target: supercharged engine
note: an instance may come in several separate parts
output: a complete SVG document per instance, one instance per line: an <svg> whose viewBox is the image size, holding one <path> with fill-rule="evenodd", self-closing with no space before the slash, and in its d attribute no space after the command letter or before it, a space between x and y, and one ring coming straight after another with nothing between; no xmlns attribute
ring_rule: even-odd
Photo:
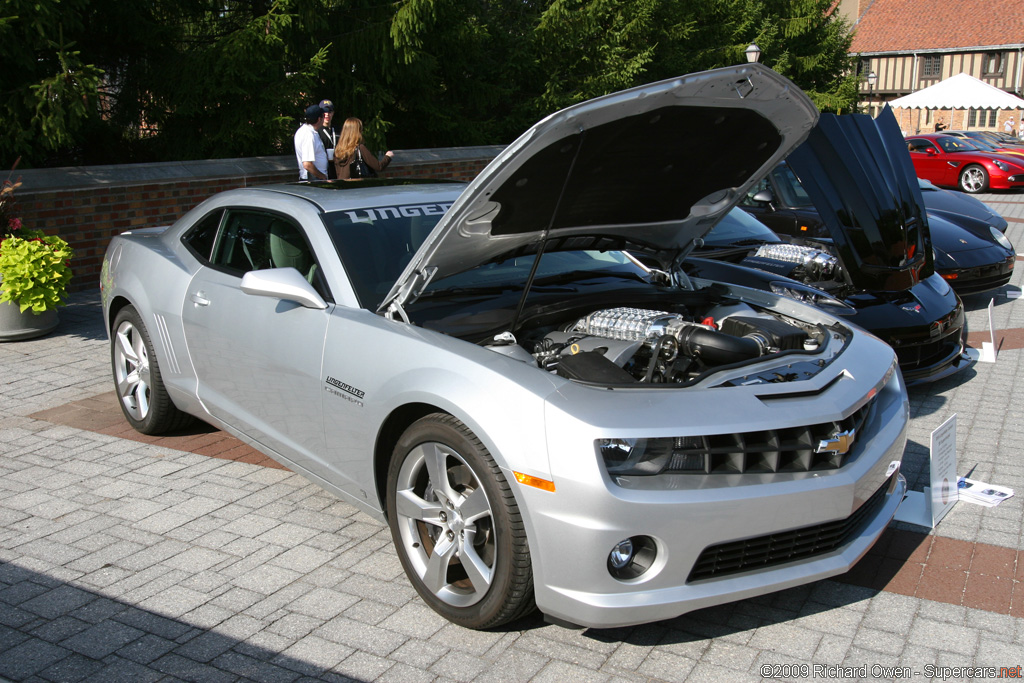
<svg viewBox="0 0 1024 683"><path fill-rule="evenodd" d="M780 275L830 290L846 281L839 258L822 248L806 244L780 243L762 244L750 255L741 261L740 264Z"/></svg>
<svg viewBox="0 0 1024 683"><path fill-rule="evenodd" d="M824 251L808 246L784 243L761 245L754 254L754 258L765 258L797 264L803 268L805 277L814 280L820 280L831 279L836 272L838 261L836 257Z"/></svg>
<svg viewBox="0 0 1024 683"><path fill-rule="evenodd" d="M717 322L711 316L698 320L676 313L636 308L621 307L595 311L558 331L550 332L535 344L533 355L540 366L569 379L613 384L639 382L662 383L682 383L694 378L708 368L752 360L785 350L815 350L820 340L806 330L769 315L749 309L731 313Z"/></svg>

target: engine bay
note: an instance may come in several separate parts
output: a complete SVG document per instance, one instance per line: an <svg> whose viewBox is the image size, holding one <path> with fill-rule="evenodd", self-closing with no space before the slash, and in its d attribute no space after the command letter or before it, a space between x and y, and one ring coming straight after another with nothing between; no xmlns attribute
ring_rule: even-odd
<svg viewBox="0 0 1024 683"><path fill-rule="evenodd" d="M538 367L568 379L605 385L654 384L685 384L700 378L712 370L749 364L783 352L798 352L806 357L813 355L826 343L830 332L819 325L811 325L762 311L746 304L717 305L709 314L701 316L636 307L619 307L597 310L523 344ZM761 381L783 381L789 378L775 372Z"/></svg>

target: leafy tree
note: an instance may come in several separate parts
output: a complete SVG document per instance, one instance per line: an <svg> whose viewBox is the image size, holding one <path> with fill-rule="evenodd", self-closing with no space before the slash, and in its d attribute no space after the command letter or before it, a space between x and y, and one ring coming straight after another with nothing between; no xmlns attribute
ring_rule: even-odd
<svg viewBox="0 0 1024 683"><path fill-rule="evenodd" d="M391 63L385 74L393 99L388 115L395 120L393 139L401 146L446 146L506 142L522 131L526 116L523 98L525 86L533 76L530 38L539 10L537 3L526 0L493 0L481 2L462 0L400 0L390 26Z"/></svg>
<svg viewBox="0 0 1024 683"><path fill-rule="evenodd" d="M292 135L304 107L325 97L335 102L338 122L348 116L361 117L370 147L425 147L507 143L541 116L572 103L650 81L745 61L743 51L753 41L763 49L763 62L798 83L823 110L850 111L856 100L856 79L848 56L850 28L832 12L832 0L217 0L4 0L0 14L0 94L5 133L0 139L0 158L22 156L24 166L229 157L289 153Z"/></svg>
<svg viewBox="0 0 1024 683"><path fill-rule="evenodd" d="M76 39L84 27L80 17L89 0L5 0L0 15L0 112L0 118L4 123L4 133L0 138L0 158L9 164L17 157L24 157L24 165L30 165L30 160L59 156L58 152L72 145L96 107L98 83L102 72L76 49Z"/></svg>
<svg viewBox="0 0 1024 683"><path fill-rule="evenodd" d="M264 9L258 2L229 2L214 11L208 10L181 27L182 33L164 58L147 63L140 71L147 76L137 97L146 103L141 111L140 134L155 133L146 143L155 158L189 159L251 156L280 153L289 149L297 122L324 67L328 46L316 46L305 32L305 28L318 28L318 3L311 0L276 0Z"/></svg>

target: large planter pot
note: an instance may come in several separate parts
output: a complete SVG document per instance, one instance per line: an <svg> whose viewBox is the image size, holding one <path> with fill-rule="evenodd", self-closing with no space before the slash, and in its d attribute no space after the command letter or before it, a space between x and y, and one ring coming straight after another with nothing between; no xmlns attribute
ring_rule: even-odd
<svg viewBox="0 0 1024 683"><path fill-rule="evenodd" d="M29 309L22 313L20 307L9 302L0 303L0 342L23 340L44 335L55 329L59 322L57 310L53 309L37 315Z"/></svg>

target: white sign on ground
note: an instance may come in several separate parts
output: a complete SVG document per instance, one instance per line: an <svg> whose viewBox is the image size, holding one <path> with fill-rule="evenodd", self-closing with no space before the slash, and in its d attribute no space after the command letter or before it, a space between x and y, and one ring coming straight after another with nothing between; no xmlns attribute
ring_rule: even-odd
<svg viewBox="0 0 1024 683"><path fill-rule="evenodd" d="M982 342L982 349L979 360L982 362L989 362L994 363L996 360L995 336L994 329L993 316L994 298L991 299L987 309L990 335L990 342Z"/></svg>
<svg viewBox="0 0 1024 683"><path fill-rule="evenodd" d="M956 413L931 433L929 459L930 479L931 487L925 487L922 492L909 491L894 515L895 520L932 528L939 522L958 500L956 465Z"/></svg>

